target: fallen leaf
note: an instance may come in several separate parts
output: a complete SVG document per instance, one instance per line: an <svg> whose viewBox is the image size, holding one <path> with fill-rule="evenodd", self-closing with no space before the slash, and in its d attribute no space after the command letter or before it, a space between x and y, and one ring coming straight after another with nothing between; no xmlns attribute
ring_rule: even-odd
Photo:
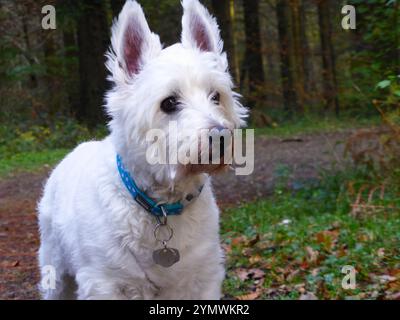
<svg viewBox="0 0 400 320"><path fill-rule="evenodd" d="M339 229L341 225L339 221L336 221L332 223L332 228L335 229Z"/></svg>
<svg viewBox="0 0 400 320"><path fill-rule="evenodd" d="M265 274L265 272L263 270L255 268L251 269L250 270L249 276L250 274L251 276L251 278L255 279L259 279L264 278Z"/></svg>
<svg viewBox="0 0 400 320"><path fill-rule="evenodd" d="M221 245L226 255L230 254L232 252L232 248L231 245L224 243Z"/></svg>
<svg viewBox="0 0 400 320"><path fill-rule="evenodd" d="M396 278L400 279L400 269L392 269L388 272L391 276L398 277Z"/></svg>
<svg viewBox="0 0 400 320"><path fill-rule="evenodd" d="M239 296L236 297L237 300L253 300L257 299L260 295L261 294L261 290L256 290L255 292Z"/></svg>
<svg viewBox="0 0 400 320"><path fill-rule="evenodd" d="M261 261L262 259L262 257L261 256L257 254L258 255L254 255L249 258L249 261L251 265L253 265Z"/></svg>
<svg viewBox="0 0 400 320"><path fill-rule="evenodd" d="M304 270L309 268L309 265L305 258L303 258L302 262L300 264L300 268Z"/></svg>
<svg viewBox="0 0 400 320"><path fill-rule="evenodd" d="M285 269L280 267L276 267L275 270L276 273L279 274L284 278L285 274L286 276L286 271Z"/></svg>
<svg viewBox="0 0 400 320"><path fill-rule="evenodd" d="M398 280L394 280L396 281L390 281L388 284L388 288L393 291L400 291L400 281Z"/></svg>
<svg viewBox="0 0 400 320"><path fill-rule="evenodd" d="M295 270L290 273L289 274L286 278L287 281L291 282L294 278L295 276L299 274L300 270L298 269L296 270Z"/></svg>
<svg viewBox="0 0 400 320"><path fill-rule="evenodd" d="M254 285L257 287L261 286L264 282L264 278L260 278L262 279L258 279L254 280Z"/></svg>
<svg viewBox="0 0 400 320"><path fill-rule="evenodd" d="M278 291L278 289L274 288L267 288L265 291L265 292L268 296L276 294Z"/></svg>
<svg viewBox="0 0 400 320"><path fill-rule="evenodd" d="M337 257L343 257L347 255L347 247L348 246L345 245L341 246L337 252Z"/></svg>
<svg viewBox="0 0 400 320"><path fill-rule="evenodd" d="M391 295L389 295L388 294L387 299L394 300L400 300L400 292L398 292Z"/></svg>
<svg viewBox="0 0 400 320"><path fill-rule="evenodd" d="M249 240L248 242L247 240L246 246L253 247L258 241L259 243L260 237L260 236L258 233L254 238Z"/></svg>
<svg viewBox="0 0 400 320"><path fill-rule="evenodd" d="M310 263L314 263L316 262L318 258L319 252L315 250L311 247L310 246L306 246L306 248L305 248L307 252L308 256L308 260Z"/></svg>
<svg viewBox="0 0 400 320"><path fill-rule="evenodd" d="M242 281L246 281L244 280L248 279L248 273L249 273L247 269L243 268L239 268L235 270L235 273L238 278Z"/></svg>
<svg viewBox="0 0 400 320"><path fill-rule="evenodd" d="M311 292L307 292L302 294L301 295L299 299L300 300L318 300L318 299L315 295L315 294Z"/></svg>
<svg viewBox="0 0 400 320"><path fill-rule="evenodd" d="M235 273L238 278L243 281L250 279L254 279L255 280L259 279L263 279L265 275L265 273L263 270L256 268L247 269L243 268L239 268L235 270Z"/></svg>
<svg viewBox="0 0 400 320"><path fill-rule="evenodd" d="M320 270L319 268L316 268L311 271L311 275L315 277L317 276Z"/></svg>
<svg viewBox="0 0 400 320"><path fill-rule="evenodd" d="M321 298L322 296L322 299L329 299L329 293L327 289L326 283L323 281L318 281L317 287L317 291L316 291Z"/></svg>
<svg viewBox="0 0 400 320"><path fill-rule="evenodd" d="M241 252L243 256L250 257L252 256L253 251L254 250L248 247L245 247Z"/></svg>
<svg viewBox="0 0 400 320"><path fill-rule="evenodd" d="M381 283L383 283L392 282L397 280L397 278L389 275L382 275L377 277L380 279Z"/></svg>
<svg viewBox="0 0 400 320"><path fill-rule="evenodd" d="M339 231L337 230L326 230L319 232L315 235L316 237L316 241L321 244L322 244L325 250L330 251L332 250L336 243L339 235Z"/></svg>
<svg viewBox="0 0 400 320"><path fill-rule="evenodd" d="M294 288L301 293L304 293L306 291L305 288L305 283L302 283L295 285Z"/></svg>
<svg viewBox="0 0 400 320"><path fill-rule="evenodd" d="M236 237L231 240L231 242L232 246L236 246L245 242L246 240L247 239L243 236L238 236L240 237Z"/></svg>
<svg viewBox="0 0 400 320"><path fill-rule="evenodd" d="M385 255L385 249L383 248L379 248L377 251L378 258L379 257L384 257Z"/></svg>

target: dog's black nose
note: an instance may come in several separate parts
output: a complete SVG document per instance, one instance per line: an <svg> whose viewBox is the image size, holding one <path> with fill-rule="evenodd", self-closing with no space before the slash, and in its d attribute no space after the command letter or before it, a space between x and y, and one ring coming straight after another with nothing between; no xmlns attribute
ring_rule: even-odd
<svg viewBox="0 0 400 320"><path fill-rule="evenodd" d="M221 126L217 126L211 129L211 133L209 137L209 143L210 151L212 151L213 147L213 140L216 147L217 145L215 144L219 143L219 149L220 153L219 156L222 157L224 156L225 148L226 143L224 134L226 133L227 128L225 128ZM211 159L211 155L210 153L210 157Z"/></svg>

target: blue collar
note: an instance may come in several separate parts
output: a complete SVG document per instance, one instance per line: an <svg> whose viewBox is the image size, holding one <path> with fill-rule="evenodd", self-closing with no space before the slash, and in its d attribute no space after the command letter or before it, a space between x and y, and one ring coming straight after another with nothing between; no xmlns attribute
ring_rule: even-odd
<svg viewBox="0 0 400 320"><path fill-rule="evenodd" d="M202 187L198 190L198 194L196 195L189 194L184 201L170 204L159 204L155 201L149 197L138 187L128 171L124 168L121 156L117 154L117 165L120 176L124 184L136 202L141 206L147 211L152 214L159 217L163 216L163 208L167 215L177 215L181 214L185 206L201 193Z"/></svg>

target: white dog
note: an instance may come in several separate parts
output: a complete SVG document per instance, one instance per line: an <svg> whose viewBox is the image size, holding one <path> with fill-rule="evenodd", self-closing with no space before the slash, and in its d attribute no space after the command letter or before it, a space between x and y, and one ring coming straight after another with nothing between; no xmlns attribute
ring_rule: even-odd
<svg viewBox="0 0 400 320"><path fill-rule="evenodd" d="M68 155L51 174L38 207L41 238L39 260L42 276L41 289L44 299L219 299L221 295L221 284L224 277L224 260L219 241L219 212L211 189L209 173L216 171L215 165L177 164L150 165L146 158L148 144L145 133L154 128L167 130L170 121L176 121L179 129L178 136L185 130L196 136L201 129L224 128L232 130L243 125L246 111L237 100L237 96L232 90L232 84L216 21L197 0L183 0L182 42L163 49L158 36L150 31L141 8L135 1L128 0L112 28L112 46L108 55L107 67L115 87L107 94L106 110L112 118L109 126L111 134L102 141L83 143ZM47 282L49 276L55 276L55 283ZM207 148L203 143L198 149Z"/></svg>

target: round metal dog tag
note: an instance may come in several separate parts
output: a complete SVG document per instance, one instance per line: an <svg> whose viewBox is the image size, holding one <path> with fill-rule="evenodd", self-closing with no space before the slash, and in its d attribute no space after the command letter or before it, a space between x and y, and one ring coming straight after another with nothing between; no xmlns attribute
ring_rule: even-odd
<svg viewBox="0 0 400 320"><path fill-rule="evenodd" d="M180 259L180 255L178 250L173 248L164 247L164 248L156 250L153 253L153 259L155 263L163 267L167 268L178 262Z"/></svg>

